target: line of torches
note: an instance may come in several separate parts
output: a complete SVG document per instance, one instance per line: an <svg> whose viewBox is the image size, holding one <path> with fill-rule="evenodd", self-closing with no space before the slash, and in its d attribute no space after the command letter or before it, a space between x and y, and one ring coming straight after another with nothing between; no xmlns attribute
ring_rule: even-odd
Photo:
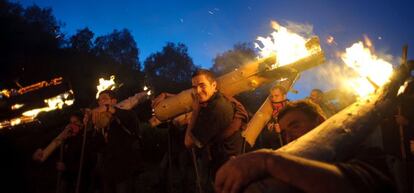
<svg viewBox="0 0 414 193"><path fill-rule="evenodd" d="M368 96L388 81L393 71L393 67L390 63L374 54L371 50L372 43L368 42L366 47L361 40L355 43L350 47L345 49L345 53L341 53L340 57L345 64L356 72L353 76L348 77L342 81L345 86L355 92L360 98ZM311 55L315 51L306 49L307 39L299 35L280 25L276 22L272 21L272 26L275 31L271 33L271 36L257 38L258 43L254 44L259 51L259 58L265 58L275 54L277 63L272 65L272 68L280 67ZM33 121L40 112L46 112L72 105L74 101L73 99L68 99L69 94L73 94L73 90L71 93L63 93L55 97L44 100L46 107L30 110L25 112L19 117L0 122L0 129L19 124ZM96 99L101 91L109 89L114 90L118 86L115 82L115 76L113 75L108 80L100 78L97 88ZM1 96L10 97L10 91L6 90L1 90ZM23 107L25 104L16 104L11 107L13 110ZM147 95L151 95L151 91L145 86L142 90L147 91ZM334 42L334 38L330 36L327 43Z"/></svg>

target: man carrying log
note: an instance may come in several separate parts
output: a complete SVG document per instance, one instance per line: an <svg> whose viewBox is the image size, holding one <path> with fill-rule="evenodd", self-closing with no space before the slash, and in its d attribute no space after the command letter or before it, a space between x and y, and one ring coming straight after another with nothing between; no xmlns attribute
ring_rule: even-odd
<svg viewBox="0 0 414 193"><path fill-rule="evenodd" d="M277 116L280 111L289 101L287 98L287 89L284 87L280 85L276 85L270 89L270 92L269 99L271 103L272 107L272 117L270 121L269 121L267 125L267 129L262 130L261 134L262 138L261 136L262 141L261 148L267 148L276 149L282 146L286 142L282 137L282 132L279 125L277 120Z"/></svg>
<svg viewBox="0 0 414 193"><path fill-rule="evenodd" d="M336 163L327 163L304 158L284 153L267 150L261 150L242 155L230 160L221 167L216 175L215 188L217 193L257 192L304 192L313 193L336 192L397 192L395 176L390 173L389 162L391 158L387 157L376 150L372 150L366 151L360 151L360 156L356 156L346 162ZM311 130L324 121L324 118L313 104L304 101L290 103L280 112L278 116L280 127L291 135L293 140ZM244 188L251 184L247 189Z"/></svg>
<svg viewBox="0 0 414 193"><path fill-rule="evenodd" d="M216 172L219 167L233 156L239 155L242 149L242 145L243 141L240 129L242 122L243 115L235 109L240 109L240 105L234 105L231 100L218 91L218 86L215 78L211 71L200 69L193 74L192 79L193 98L192 113L192 117L186 131L184 143L187 148L198 148L199 152L198 151L201 164L199 169L206 169L209 171L203 172L203 177L205 192L212 192L213 188L211 185Z"/></svg>
<svg viewBox="0 0 414 193"><path fill-rule="evenodd" d="M100 166L103 183L103 193L134 192L133 176L141 169L140 166L141 162L139 128L137 116L133 111L120 109L115 106L117 103L117 99L114 91L106 90L99 94L98 102L99 106L92 110L84 119L85 125L92 124L98 134L91 143L99 147L98 162Z"/></svg>

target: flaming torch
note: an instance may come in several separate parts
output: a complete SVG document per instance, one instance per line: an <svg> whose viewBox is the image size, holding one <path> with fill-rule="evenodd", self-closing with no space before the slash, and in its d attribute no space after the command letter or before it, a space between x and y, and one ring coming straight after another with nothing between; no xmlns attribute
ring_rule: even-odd
<svg viewBox="0 0 414 193"><path fill-rule="evenodd" d="M116 76L112 75L111 74L110 79L106 80L107 79L101 78L99 80L99 85L97 85L97 88L96 99L98 99L100 93L105 90L113 90L117 87L115 81L115 77Z"/></svg>
<svg viewBox="0 0 414 193"><path fill-rule="evenodd" d="M346 65L351 68L356 72L357 76L356 76L347 80L348 87L349 87L353 90L362 98L366 97L380 87L389 81L389 79L393 71L392 65L388 62L384 60L373 54L369 48L364 46L363 42L357 42L350 47L346 49L346 52L341 55L341 58Z"/></svg>
<svg viewBox="0 0 414 193"><path fill-rule="evenodd" d="M397 106L398 98L398 92L401 86L409 76L411 70L409 66L403 64L394 70L391 64L373 54L371 50L364 46L362 42L357 42L347 49L341 56L342 60L355 71L357 75L351 78L348 83L353 86L352 88L360 97L356 102L333 116L311 131L295 141L277 150L312 159L331 162L343 160L349 158L366 138L376 129L378 124L384 117L388 116L392 113L391 109Z"/></svg>
<svg viewBox="0 0 414 193"><path fill-rule="evenodd" d="M15 93L10 95L4 95L8 98L3 99L0 107L1 111L0 116L1 119L0 124L0 129L11 127L21 124L28 123L35 121L38 114L42 112L49 112L57 109L61 109L67 106L71 106L74 102L73 95L73 91L70 89L68 84L62 84L62 78L55 78L49 82L43 81L24 87L15 92L10 92L6 90L2 93Z"/></svg>
<svg viewBox="0 0 414 193"><path fill-rule="evenodd" d="M217 79L220 91L227 96L233 96L243 92L253 90L261 86L286 77L292 74L292 72L298 73L318 65L324 62L324 54L320 47L319 40L317 37L306 39L298 35L291 32L282 26L278 26L276 30L271 37L263 38L257 38L262 42L263 46L257 46L260 50L260 56L257 61L249 63L234 71L222 76ZM154 109L155 116L150 120L151 125L155 126L161 122L172 118L184 113L191 111L192 98L190 88L174 96L161 101ZM286 42L285 38L288 38Z"/></svg>
<svg viewBox="0 0 414 193"><path fill-rule="evenodd" d="M266 57L272 55L276 55L277 59L277 62L271 66L272 69L279 68L279 69L303 58L307 58L321 52L320 46L312 46L316 40L317 39L307 39L291 31L275 22L271 22L275 31L271 33L271 36L265 38L263 37L258 37L257 40L263 45L262 47L256 42L256 46L259 50L260 57ZM265 101L249 122L246 129L243 133L243 135L248 143L252 146L254 145L256 139L262 130L271 118L272 112L271 100L267 99ZM285 87L289 90L293 85L299 76L299 71L294 70L290 73L286 73L285 78L289 77L290 79Z"/></svg>

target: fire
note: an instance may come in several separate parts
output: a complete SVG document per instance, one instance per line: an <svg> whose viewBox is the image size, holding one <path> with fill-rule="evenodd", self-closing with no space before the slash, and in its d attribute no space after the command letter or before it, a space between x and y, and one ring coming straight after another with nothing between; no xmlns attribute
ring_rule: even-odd
<svg viewBox="0 0 414 193"><path fill-rule="evenodd" d="M57 109L62 109L64 105L70 106L71 105L75 102L74 101L73 99L68 99L69 95L73 93L66 92L66 93L58 95L58 96L52 98L46 99L44 101L48 106L46 107L35 109L30 110L23 113L22 114L23 116L30 117L35 117L41 112L48 112Z"/></svg>
<svg viewBox="0 0 414 193"><path fill-rule="evenodd" d="M287 28L280 25L276 22L272 20L272 27L276 30L270 34L272 35L265 38L260 36L256 39L264 46L261 46L257 43L255 43L255 47L259 49L260 58L266 58L275 55L277 59L276 64L272 65L272 68L274 68L289 64L298 60L305 57L309 56L315 52L320 50L309 50L306 45L307 39L299 35L288 30Z"/></svg>
<svg viewBox="0 0 414 193"><path fill-rule="evenodd" d="M3 89L2 91L1 89L0 95L3 96L7 97L8 99L11 95L11 92L9 90L5 89Z"/></svg>
<svg viewBox="0 0 414 193"><path fill-rule="evenodd" d="M41 112L47 112L52 111L57 109L61 109L66 106L70 106L74 103L74 99L70 99L70 96L74 94L72 90L69 91L51 98L46 99L45 98L44 103L48 106L44 107L30 110L23 113L22 112L22 116L0 122L0 129L5 127L18 125L18 124L31 122L35 120L36 116ZM12 106L21 105L23 104L21 104L16 104Z"/></svg>
<svg viewBox="0 0 414 193"><path fill-rule="evenodd" d="M148 91L146 93L149 97L152 93L152 91L148 88L150 87L144 86L143 91Z"/></svg>
<svg viewBox="0 0 414 193"><path fill-rule="evenodd" d="M364 46L363 42L357 42L350 47L346 49L346 52L341 55L341 58L347 66L353 69L359 76L348 80L349 85L360 97L364 97L374 92L376 88L381 86L388 82L393 70L392 65L388 62L380 58L373 54L369 48ZM372 44L370 41L369 45L371 48Z"/></svg>
<svg viewBox="0 0 414 193"><path fill-rule="evenodd" d="M100 93L101 92L105 90L109 90L107 89L113 90L117 87L116 86L114 79L115 81L115 77L116 76L112 75L109 80L105 80L104 78L100 78L99 81L99 85L97 87L97 91L96 98L98 98Z"/></svg>
<svg viewBox="0 0 414 193"><path fill-rule="evenodd" d="M11 107L12 110L16 110L24 106L24 104L15 104L12 106Z"/></svg>

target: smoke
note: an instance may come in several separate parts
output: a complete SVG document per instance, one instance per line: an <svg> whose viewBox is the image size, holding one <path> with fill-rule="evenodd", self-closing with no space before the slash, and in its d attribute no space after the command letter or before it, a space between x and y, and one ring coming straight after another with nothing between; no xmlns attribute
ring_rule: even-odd
<svg viewBox="0 0 414 193"><path fill-rule="evenodd" d="M309 38L314 35L313 30L313 25L307 23L303 24L304 23L299 23L291 21L286 21L286 25L285 27L289 30L295 33L297 33L306 38Z"/></svg>

